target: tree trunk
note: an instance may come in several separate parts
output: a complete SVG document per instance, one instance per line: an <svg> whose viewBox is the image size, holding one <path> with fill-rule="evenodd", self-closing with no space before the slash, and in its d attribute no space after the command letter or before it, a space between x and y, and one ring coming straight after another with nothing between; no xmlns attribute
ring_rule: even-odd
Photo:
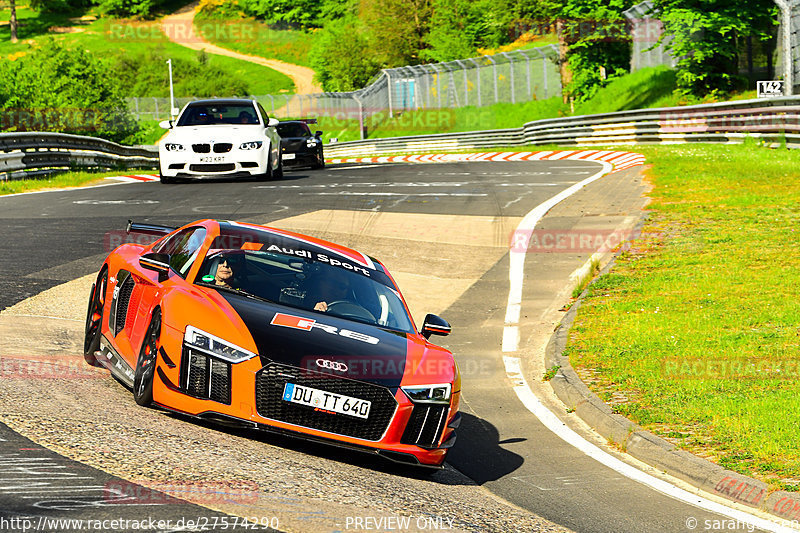
<svg viewBox="0 0 800 533"><path fill-rule="evenodd" d="M18 41L17 33L18 25L16 14L16 9L15 0L10 0L10 35L12 44Z"/></svg>
<svg viewBox="0 0 800 533"><path fill-rule="evenodd" d="M563 19L556 20L556 31L558 39L558 62L560 71L562 90L562 97L565 104L569 102L569 93L567 88L572 81L573 75L572 71L569 65L567 55L569 51L569 33L571 30Z"/></svg>

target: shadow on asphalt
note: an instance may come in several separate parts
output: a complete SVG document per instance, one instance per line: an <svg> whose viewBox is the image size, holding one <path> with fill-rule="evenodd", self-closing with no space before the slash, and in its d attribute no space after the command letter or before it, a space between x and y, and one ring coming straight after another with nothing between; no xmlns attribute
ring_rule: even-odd
<svg viewBox="0 0 800 533"><path fill-rule="evenodd" d="M167 411L163 411L165 415L202 426L208 429L295 451L311 456L329 460L395 476L424 480L445 485L473 485L468 481L448 470L423 467L393 462L370 451L362 452L348 448L344 448L333 443L306 440L302 438L268 431L236 428ZM457 440L455 447L448 453L448 464L450 456L459 445ZM464 435L459 428L459 439ZM463 447L469 447L468 443Z"/></svg>
<svg viewBox="0 0 800 533"><path fill-rule="evenodd" d="M446 485L457 485L470 484L446 471L395 463L370 452L362 452L329 444L271 432L229 427L173 413L166 413L170 416L189 421L209 429L300 452L305 454L396 476L425 480ZM525 438L511 438L500 441L497 429L488 421L467 413L463 413L456 443L447 455L447 463L479 485L501 478L517 470L524 463L524 458L503 448L502 445L523 442Z"/></svg>
<svg viewBox="0 0 800 533"><path fill-rule="evenodd" d="M458 430L459 434L457 443L449 453L447 461L454 467L480 485L503 477L517 470L524 462L524 457L504 449L501 445L516 443L528 440L523 438L511 438L500 441L497 429L486 420L467 413L462 413L462 421Z"/></svg>

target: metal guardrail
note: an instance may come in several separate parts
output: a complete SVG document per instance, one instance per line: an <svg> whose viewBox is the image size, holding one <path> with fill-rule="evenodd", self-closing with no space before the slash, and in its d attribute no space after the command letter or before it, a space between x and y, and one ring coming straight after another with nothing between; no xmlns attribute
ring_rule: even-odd
<svg viewBox="0 0 800 533"><path fill-rule="evenodd" d="M24 133L0 133L0 180L19 179L78 168L156 168L158 163L158 155L156 151L142 147L129 147L99 138L65 134L40 132L28 132Z"/></svg>
<svg viewBox="0 0 800 533"><path fill-rule="evenodd" d="M752 137L773 147L784 142L790 148L800 148L800 97L783 97L779 98L751 100L666 108L659 108L539 120L527 123L521 128L376 139L338 143L325 146L326 157L340 158L355 157L384 153L433 151L438 149L465 150L512 146L557 144L564 145L597 146L643 144L673 144L693 142L732 143L743 142L746 137Z"/></svg>
<svg viewBox="0 0 800 533"><path fill-rule="evenodd" d="M750 137L771 146L783 144L790 148L800 148L800 97L783 97L680 107L648 109L540 120L527 123L518 128L376 139L329 144L325 148L326 157L343 158L390 153L411 153L553 144L583 146L601 146L647 144L672 144L696 142L739 143ZM98 138L64 134L34 133L0 133L0 180L21 178L78 167L91 168L157 168L158 154L152 147L128 147Z"/></svg>

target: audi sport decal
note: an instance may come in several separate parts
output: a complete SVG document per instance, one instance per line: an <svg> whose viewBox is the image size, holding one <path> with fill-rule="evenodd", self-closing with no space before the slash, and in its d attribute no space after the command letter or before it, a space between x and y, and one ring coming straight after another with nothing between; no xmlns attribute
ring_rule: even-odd
<svg viewBox="0 0 800 533"><path fill-rule="evenodd" d="M311 331L315 329L323 331L327 333L374 345L379 343L379 339L375 337L362 333L346 329L341 329L334 326L318 322L315 320L303 317L281 313L275 313L270 324L278 326L307 331Z"/></svg>
<svg viewBox="0 0 800 533"><path fill-rule="evenodd" d="M348 251L336 250L324 245L323 243L309 239L305 239L296 234L291 234L277 228L270 228L251 224L232 221L226 221L233 226L247 228L255 230L262 233L277 235L291 239L301 243L309 244L313 246L319 247L331 253L341 257L345 257L370 270L376 270L376 266L370 257L358 251Z"/></svg>

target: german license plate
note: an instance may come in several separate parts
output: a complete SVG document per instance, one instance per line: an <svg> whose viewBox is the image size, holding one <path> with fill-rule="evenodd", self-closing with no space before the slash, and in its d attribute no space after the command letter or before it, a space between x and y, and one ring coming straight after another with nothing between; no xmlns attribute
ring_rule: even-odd
<svg viewBox="0 0 800 533"><path fill-rule="evenodd" d="M368 417L371 406L371 402L369 401L329 392L313 388L290 383L286 383L283 394L283 400L289 402L317 408L332 412L356 417L366 419Z"/></svg>
<svg viewBox="0 0 800 533"><path fill-rule="evenodd" d="M296 154L292 153L284 153L281 157L285 160L294 160L296 156Z"/></svg>
<svg viewBox="0 0 800 533"><path fill-rule="evenodd" d="M225 157L223 156L207 156L203 157L200 157L199 159L201 163L218 163L225 162Z"/></svg>

